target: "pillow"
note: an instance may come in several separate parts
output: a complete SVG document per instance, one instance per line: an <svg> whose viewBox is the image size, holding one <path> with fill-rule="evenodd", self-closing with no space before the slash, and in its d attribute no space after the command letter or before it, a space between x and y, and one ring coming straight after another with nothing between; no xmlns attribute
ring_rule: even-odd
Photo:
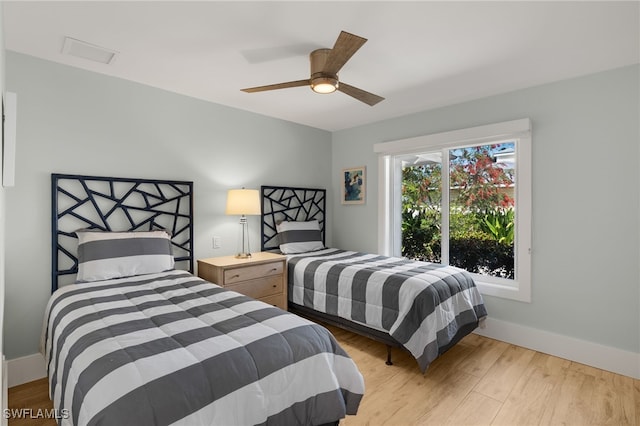
<svg viewBox="0 0 640 426"><path fill-rule="evenodd" d="M293 222L283 221L276 225L276 229L278 234L280 249L283 254L295 254L318 250L325 248L323 244L319 224L317 220L302 222Z"/></svg>
<svg viewBox="0 0 640 426"><path fill-rule="evenodd" d="M161 272L173 269L175 264L171 249L171 241L169 233L165 231L125 232L104 232L92 230L83 230L75 232L79 239L78 249L78 267L77 282L88 282Z"/></svg>

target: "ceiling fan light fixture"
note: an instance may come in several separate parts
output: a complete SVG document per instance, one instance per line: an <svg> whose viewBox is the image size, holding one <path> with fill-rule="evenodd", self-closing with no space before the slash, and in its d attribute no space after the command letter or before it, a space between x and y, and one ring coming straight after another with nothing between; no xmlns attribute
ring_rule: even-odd
<svg viewBox="0 0 640 426"><path fill-rule="evenodd" d="M337 79L330 77L317 77L311 80L311 88L314 92L322 94L334 93L337 89L339 84Z"/></svg>

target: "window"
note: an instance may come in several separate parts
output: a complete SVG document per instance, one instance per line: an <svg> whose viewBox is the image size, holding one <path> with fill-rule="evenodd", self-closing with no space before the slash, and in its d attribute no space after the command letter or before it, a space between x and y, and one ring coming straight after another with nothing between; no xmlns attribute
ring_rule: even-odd
<svg viewBox="0 0 640 426"><path fill-rule="evenodd" d="M461 267L472 273L483 294L530 302L531 186L531 143L530 120L524 119L403 140L376 144L375 150L379 155L380 179L379 210L379 249L382 254L414 258Z"/></svg>

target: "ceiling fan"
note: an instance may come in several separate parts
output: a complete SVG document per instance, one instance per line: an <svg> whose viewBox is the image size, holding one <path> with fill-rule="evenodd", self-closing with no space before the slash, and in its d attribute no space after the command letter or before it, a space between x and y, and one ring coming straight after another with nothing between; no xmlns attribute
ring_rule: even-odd
<svg viewBox="0 0 640 426"><path fill-rule="evenodd" d="M368 40L342 30L332 49L325 48L313 50L310 54L310 62L311 74L309 79L293 81L263 86L241 89L242 91L250 93L304 86L309 85L315 93L331 93L337 90L371 106L385 99L377 95L339 81L338 72L360 47Z"/></svg>

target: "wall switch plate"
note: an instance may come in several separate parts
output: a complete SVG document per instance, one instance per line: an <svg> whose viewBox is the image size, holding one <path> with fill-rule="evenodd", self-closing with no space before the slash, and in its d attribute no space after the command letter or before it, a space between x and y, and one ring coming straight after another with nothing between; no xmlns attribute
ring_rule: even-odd
<svg viewBox="0 0 640 426"><path fill-rule="evenodd" d="M219 249L221 246L221 237L217 236L214 236L212 240L212 245L213 249Z"/></svg>

